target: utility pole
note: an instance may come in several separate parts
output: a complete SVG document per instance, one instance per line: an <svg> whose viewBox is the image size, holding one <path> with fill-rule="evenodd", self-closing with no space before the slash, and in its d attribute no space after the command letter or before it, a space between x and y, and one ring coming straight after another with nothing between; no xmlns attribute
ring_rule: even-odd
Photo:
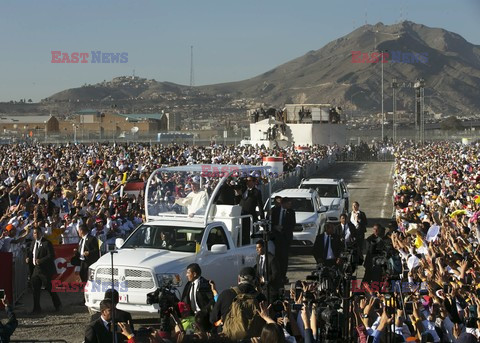
<svg viewBox="0 0 480 343"><path fill-rule="evenodd" d="M423 145L425 140L425 124L424 93L425 83L424 79L417 79L414 85L415 93L415 124L416 130L417 142Z"/></svg>
<svg viewBox="0 0 480 343"><path fill-rule="evenodd" d="M396 109L396 89L398 88L398 84L396 78L393 78L392 84L393 94L393 104L392 108L393 114L393 142L396 142L397 140L397 136Z"/></svg>
<svg viewBox="0 0 480 343"><path fill-rule="evenodd" d="M382 55L381 60L382 58L381 67L381 110L382 116L381 114L382 119L381 130L382 135L381 139L382 143L384 139L384 123L385 119L384 114L384 77L383 54L385 51L383 50L381 51Z"/></svg>
<svg viewBox="0 0 480 343"><path fill-rule="evenodd" d="M193 55L193 44L191 47L191 58L190 75L190 87L193 87L195 82L194 81L194 72Z"/></svg>

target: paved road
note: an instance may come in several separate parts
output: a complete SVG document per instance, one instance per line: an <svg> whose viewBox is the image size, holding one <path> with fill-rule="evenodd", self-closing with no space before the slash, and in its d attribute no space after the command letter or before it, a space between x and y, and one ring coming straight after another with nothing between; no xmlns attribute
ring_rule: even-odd
<svg viewBox="0 0 480 343"><path fill-rule="evenodd" d="M391 176L393 172L393 163L389 162L340 162L321 172L317 177L336 178L343 178L346 182L350 191L350 205L354 201L358 201L360 205L360 210L365 212L368 220L367 237L371 234L373 224L379 223L385 226L389 223L393 210L392 203L392 187ZM311 249L293 249L289 261L289 267L287 275L290 281L301 280L305 280L306 275L315 269L315 261L311 254ZM363 266L357 269L357 277L362 279L364 272Z"/></svg>

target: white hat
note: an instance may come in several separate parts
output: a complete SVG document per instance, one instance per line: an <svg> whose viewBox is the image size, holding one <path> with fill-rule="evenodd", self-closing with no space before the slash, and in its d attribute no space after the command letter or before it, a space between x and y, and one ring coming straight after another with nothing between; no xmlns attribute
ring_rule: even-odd
<svg viewBox="0 0 480 343"><path fill-rule="evenodd" d="M197 175L193 177L192 180L193 183L199 184L201 180L200 178L201 177Z"/></svg>

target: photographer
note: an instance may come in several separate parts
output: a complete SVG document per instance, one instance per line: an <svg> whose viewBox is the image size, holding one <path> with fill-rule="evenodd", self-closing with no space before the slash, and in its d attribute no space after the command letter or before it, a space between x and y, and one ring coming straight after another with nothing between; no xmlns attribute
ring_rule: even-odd
<svg viewBox="0 0 480 343"><path fill-rule="evenodd" d="M223 333L228 332L227 336L232 339L240 336L244 338L249 336L254 337L259 335L264 323L258 316L259 303L266 300L265 296L257 291L258 280L256 278L256 273L254 268L250 267L244 267L240 272L238 278L238 286L224 290L219 296L210 315L210 322L218 327L223 326ZM243 323L251 323L251 327L242 327ZM243 306L243 311L238 308Z"/></svg>
<svg viewBox="0 0 480 343"><path fill-rule="evenodd" d="M4 343L8 343L10 340L11 335L13 334L18 325L18 322L15 315L12 310L11 306L8 302L6 295L2 298L2 302L5 308L6 313L8 318L8 322L4 325L0 320L0 342Z"/></svg>

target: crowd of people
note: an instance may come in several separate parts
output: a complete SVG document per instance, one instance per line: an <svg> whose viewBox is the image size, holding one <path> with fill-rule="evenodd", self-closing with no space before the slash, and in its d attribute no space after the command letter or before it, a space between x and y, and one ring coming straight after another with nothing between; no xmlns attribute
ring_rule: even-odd
<svg viewBox="0 0 480 343"><path fill-rule="evenodd" d="M318 236L312 252L320 269L346 271L345 264L364 265L365 273L361 286L352 290L341 312L327 312L322 306L322 274L317 282L296 282L285 293L287 260L282 252L289 247L292 213L288 211L288 199L275 199L276 207L271 213L273 249L266 253L267 242L258 239L256 266L241 269L236 287L217 292L214 281L202 276L201 265L191 264L185 272L188 282L171 310L171 326L168 333L150 328L134 329L128 314L117 313L115 297L107 294L100 308L100 316L91 321L85 335L85 342L103 342L107 333L112 336L108 325L115 310L119 338L129 342L163 342L169 335L171 341L319 342L324 340L329 321L324 313L335 313L340 317L343 336L329 338L366 342L478 342L480 338L480 218L480 171L479 145L464 145L453 143L438 143L419 146L411 142L403 142L394 146L384 145L368 149L385 149L395 155L394 190L394 217L387 227L369 221L357 202L353 202L351 212L343 214L338 225L327 223L324 233ZM313 158L321 159L339 151L329 147L314 147L308 157L290 150L233 147L227 148L174 146L163 148L144 146L75 146L59 147L0 147L0 177L2 181L0 202L2 237L0 241L0 251L10 251L30 238L33 244L30 249L31 279L33 284L43 284L47 267L34 257L44 248L46 256L50 248L46 242L43 247L35 245L45 234L50 242L80 242L75 254L82 269L93 262L89 255L96 254L94 246L86 237L102 240L127 235L143 218L143 202L138 197L118 196L124 180L144 180L160 165L180 165L192 163L220 163L260 165L262 156L282 154L293 168L304 165ZM254 182L241 195L256 197ZM373 227L373 234L365 238L367 227ZM345 259L346 251L354 255L353 259ZM404 286L392 287L398 280ZM52 296L55 307L60 306Z"/></svg>

